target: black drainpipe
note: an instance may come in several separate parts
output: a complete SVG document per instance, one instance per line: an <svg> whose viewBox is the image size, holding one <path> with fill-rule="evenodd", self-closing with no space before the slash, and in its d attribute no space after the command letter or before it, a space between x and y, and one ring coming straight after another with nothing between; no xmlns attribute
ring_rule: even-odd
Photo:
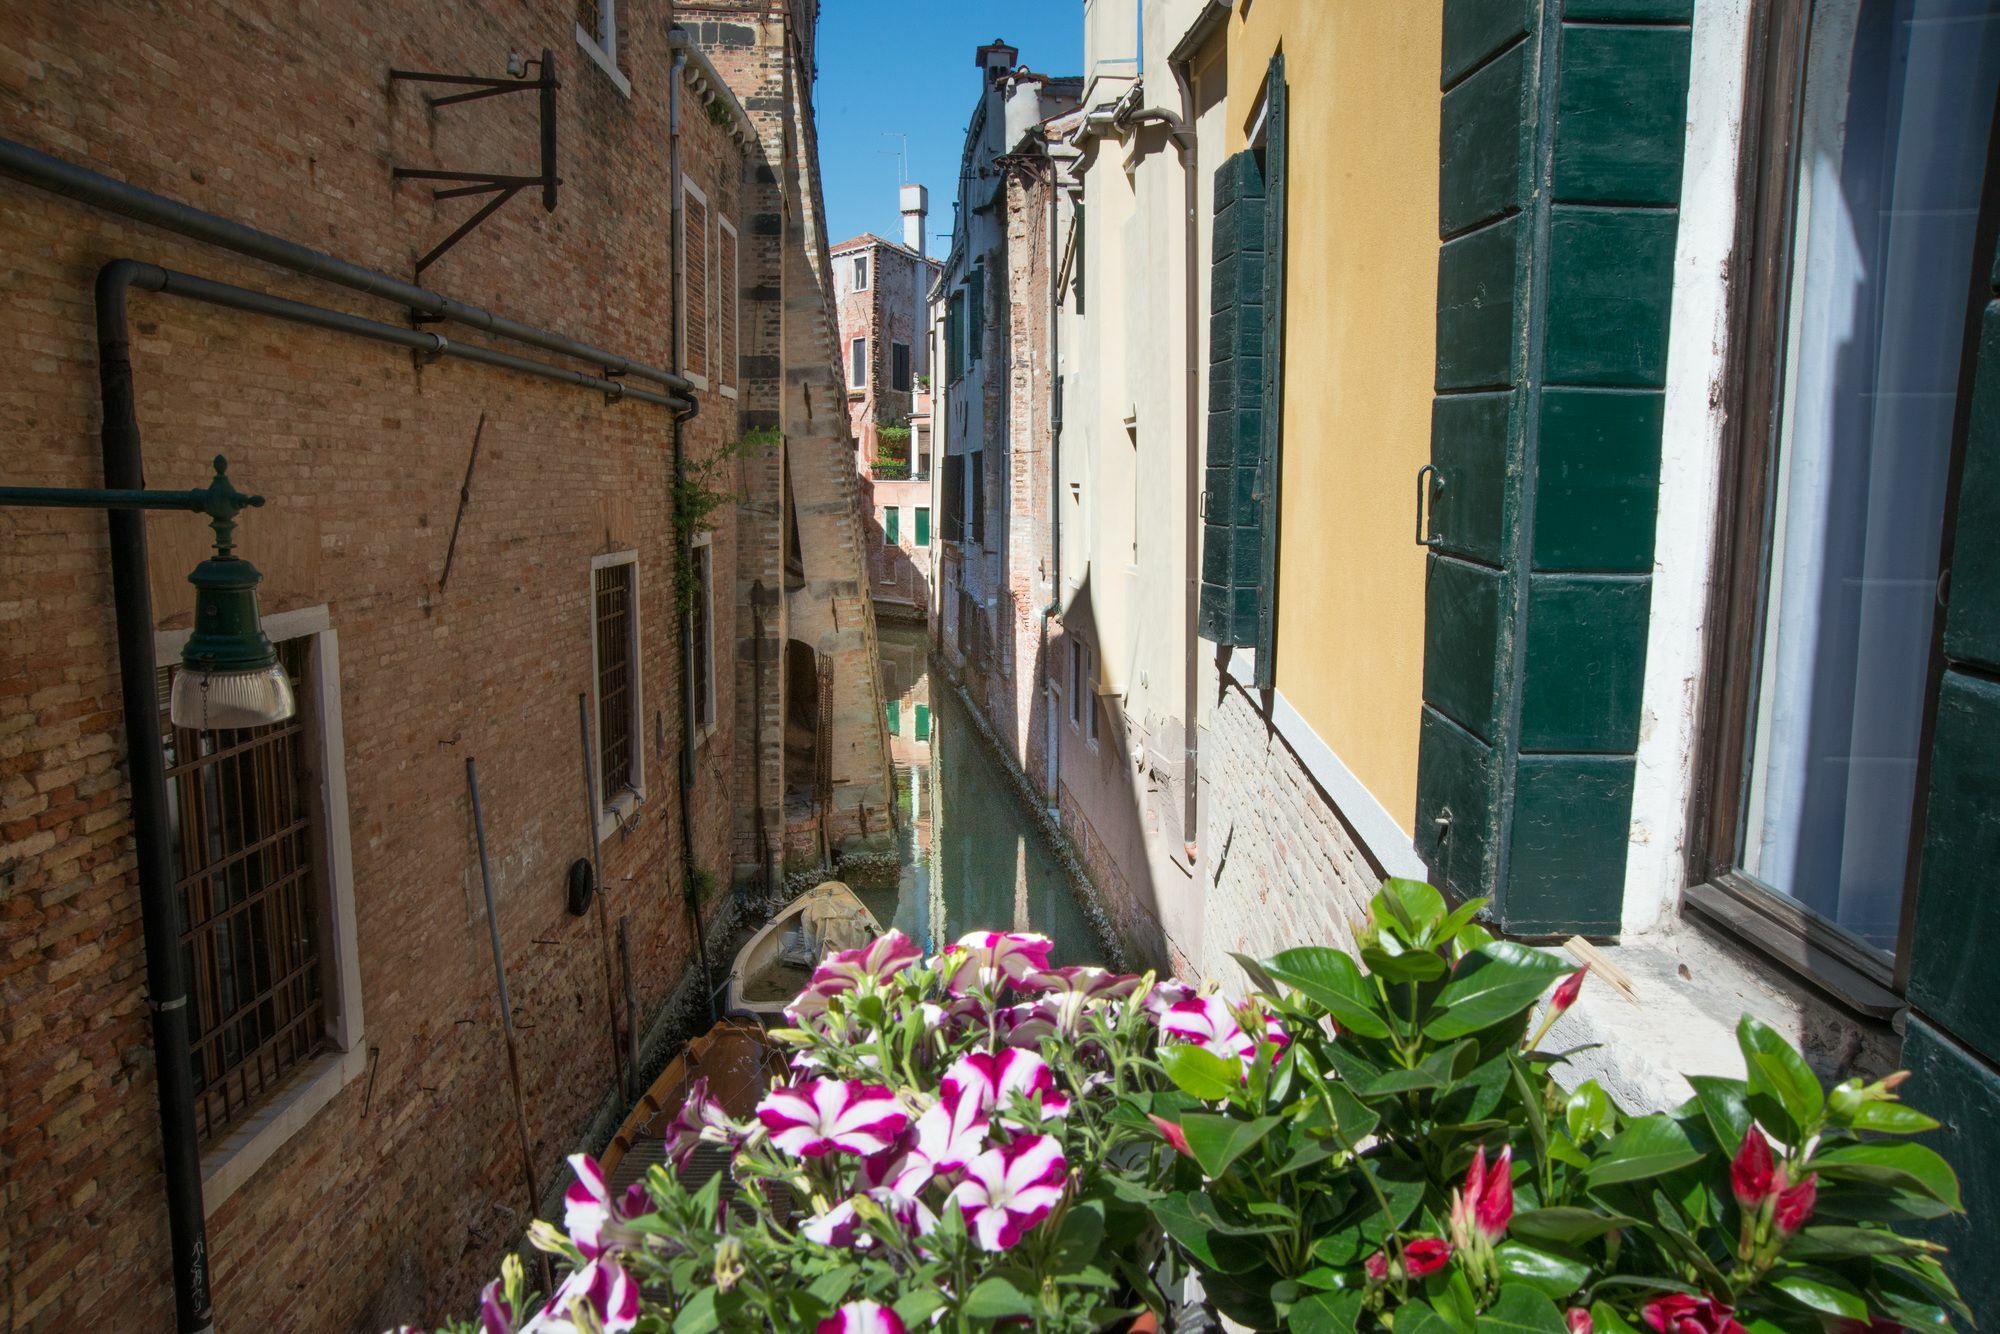
<svg viewBox="0 0 2000 1334"><path fill-rule="evenodd" d="M694 848L691 799L694 786L697 703L692 694L693 650L691 619L687 609L677 606L681 667L682 728L678 768L679 810L683 866L683 895L691 922L711 1023L718 1019L714 982L708 963L697 883L698 867ZM681 99L688 44L686 32L677 27L668 30L672 55L668 89L669 117L670 261L670 291L673 295L673 316L670 321L671 359L676 378L685 383L683 339L681 329L682 273L686 263L680 145L681 137ZM684 530L682 503L686 475L684 429L700 408L690 391L685 407L677 411L672 426L672 512L675 532L676 600L678 605L681 582L692 561L692 534Z"/></svg>
<svg viewBox="0 0 2000 1334"><path fill-rule="evenodd" d="M159 735L153 612L143 510L112 510L109 519L120 674L158 1092L178 1330L183 1334L206 1334L214 1329L200 1157L197 1138L186 983L182 968L180 919L173 884L165 763ZM95 293L103 419L101 434L105 481L110 488L144 487L127 315L127 290L147 266L116 260L100 270Z"/></svg>

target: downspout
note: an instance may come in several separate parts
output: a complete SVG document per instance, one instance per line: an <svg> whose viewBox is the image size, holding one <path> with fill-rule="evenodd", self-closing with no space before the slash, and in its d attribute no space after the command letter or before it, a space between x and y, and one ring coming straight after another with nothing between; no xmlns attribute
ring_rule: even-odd
<svg viewBox="0 0 2000 1334"><path fill-rule="evenodd" d="M1197 854L1198 735L1197 730L1199 651L1198 624L1200 509L1202 488L1200 422L1199 232L1197 215L1198 185L1198 153L1196 136L1192 128L1193 99L1183 63L1170 60L1183 110L1179 113L1160 108L1145 108L1119 113L1116 123L1121 130L1148 122L1166 126L1182 164L1184 183L1184 433L1185 437L1184 522L1184 780L1182 825L1185 854L1191 870Z"/></svg>
<svg viewBox="0 0 2000 1334"><path fill-rule="evenodd" d="M1049 448L1051 485L1049 494L1050 598L1040 612L1042 649L1045 678L1057 670L1050 660L1049 621L1061 611L1062 572L1060 535L1062 506L1061 436L1063 427L1063 402L1060 351L1060 245L1058 168L1053 158L1045 155L1048 170L1049 356L1049 383L1051 387L1050 438ZM1062 726L1052 715L1046 734L1049 739L1049 800L1060 824L1061 756ZM1054 695L1051 679L1044 687L1045 706L1054 714Z"/></svg>
<svg viewBox="0 0 2000 1334"><path fill-rule="evenodd" d="M700 409L690 392L686 407L675 414L672 429L672 512L675 543L675 592L681 663L682 728L678 768L679 819L683 862L683 896L693 927L697 955L711 1022L717 1021L715 990L708 963L698 890L698 867L694 850L691 799L694 785L697 714L693 691L693 647L691 617L687 609L678 606L683 581L692 564L692 534L685 530L682 511L686 473L684 428ZM682 332L682 276L685 265L684 200L681 158L681 93L687 56L688 36L677 26L667 34L672 53L668 89L669 116L670 286L675 309L669 326L673 373L685 382L684 350Z"/></svg>
<svg viewBox="0 0 2000 1334"><path fill-rule="evenodd" d="M153 612L143 510L111 510L109 523L120 675L155 1061L177 1323L180 1334L210 1334L214 1325L189 1034L188 998L180 951L181 928L173 881L165 765L159 734ZM101 437L106 486L134 490L144 486L127 317L127 292L144 266L116 260L99 271L95 296L103 419Z"/></svg>

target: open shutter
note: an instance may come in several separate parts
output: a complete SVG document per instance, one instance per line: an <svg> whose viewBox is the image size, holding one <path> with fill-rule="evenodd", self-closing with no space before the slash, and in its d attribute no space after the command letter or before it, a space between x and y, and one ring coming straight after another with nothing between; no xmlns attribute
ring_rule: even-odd
<svg viewBox="0 0 2000 1334"><path fill-rule="evenodd" d="M1255 646L1259 641L1260 598L1257 586L1264 550L1260 457L1264 435L1264 402L1265 184L1256 152L1244 151L1224 161L1215 174L1207 440L1199 635L1223 646Z"/></svg>
<svg viewBox="0 0 2000 1334"><path fill-rule="evenodd" d="M900 531L900 506L888 506L885 510L884 526L885 546L894 547L899 544Z"/></svg>
<svg viewBox="0 0 2000 1334"><path fill-rule="evenodd" d="M986 307L985 272L983 265L975 265L971 271L969 282L969 328L965 356L967 368L979 361L983 352L983 338Z"/></svg>
<svg viewBox="0 0 2000 1334"><path fill-rule="evenodd" d="M921 506L915 508L914 529L915 546L920 549L927 549L930 544L930 508Z"/></svg>
<svg viewBox="0 0 2000 1334"><path fill-rule="evenodd" d="M1283 53L1271 59L1267 80L1265 164L1265 252L1263 301L1262 398L1264 407L1257 473L1257 494L1262 521L1257 570L1256 685L1267 690L1275 686L1275 646L1282 430L1286 259L1286 223L1288 136L1288 94Z"/></svg>

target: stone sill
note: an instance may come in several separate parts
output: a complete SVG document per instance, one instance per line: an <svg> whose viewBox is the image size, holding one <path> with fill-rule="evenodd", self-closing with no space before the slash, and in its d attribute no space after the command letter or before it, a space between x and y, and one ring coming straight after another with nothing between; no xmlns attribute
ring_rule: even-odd
<svg viewBox="0 0 2000 1334"><path fill-rule="evenodd" d="M1640 1000L1636 1005L1603 978L1590 978L1576 1007L1556 1022L1542 1046L1550 1052L1601 1043L1572 1057L1558 1077L1568 1086L1594 1077L1627 1112L1644 1113L1675 1107L1693 1094L1684 1076L1702 1074L1741 1078L1745 1073L1734 1030L1742 1014L1754 1014L1793 1042L1823 1079L1834 1081L1856 1073L1878 1075L1894 1068L1901 1039L1891 1025L1857 1016L1802 981L1776 971L1690 921L1671 921L1659 930L1598 948L1630 980Z"/></svg>
<svg viewBox="0 0 2000 1334"><path fill-rule="evenodd" d="M292 1137L316 1116L344 1086L360 1075L365 1065L366 1048L358 1039L352 1048L322 1055L296 1071L257 1113L208 1150L202 1157L204 1213L210 1216L245 1183Z"/></svg>

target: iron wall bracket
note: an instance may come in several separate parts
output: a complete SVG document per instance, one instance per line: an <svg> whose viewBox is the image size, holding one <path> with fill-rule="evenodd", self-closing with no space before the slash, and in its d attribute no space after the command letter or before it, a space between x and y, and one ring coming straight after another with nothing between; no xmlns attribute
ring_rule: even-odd
<svg viewBox="0 0 2000 1334"><path fill-rule="evenodd" d="M500 78L390 69L390 79L462 87L468 90L441 96L426 94L426 102L434 109L511 93L535 90L538 94L540 129L540 172L536 175L394 167L393 178L454 183L433 191L434 198L441 200L487 194L494 196L430 251L416 261L415 273L420 277L426 269L523 189L540 186L544 210L554 212L558 199L555 95L561 84L552 75L552 52L544 47L539 60L524 62L538 68L538 78Z"/></svg>

